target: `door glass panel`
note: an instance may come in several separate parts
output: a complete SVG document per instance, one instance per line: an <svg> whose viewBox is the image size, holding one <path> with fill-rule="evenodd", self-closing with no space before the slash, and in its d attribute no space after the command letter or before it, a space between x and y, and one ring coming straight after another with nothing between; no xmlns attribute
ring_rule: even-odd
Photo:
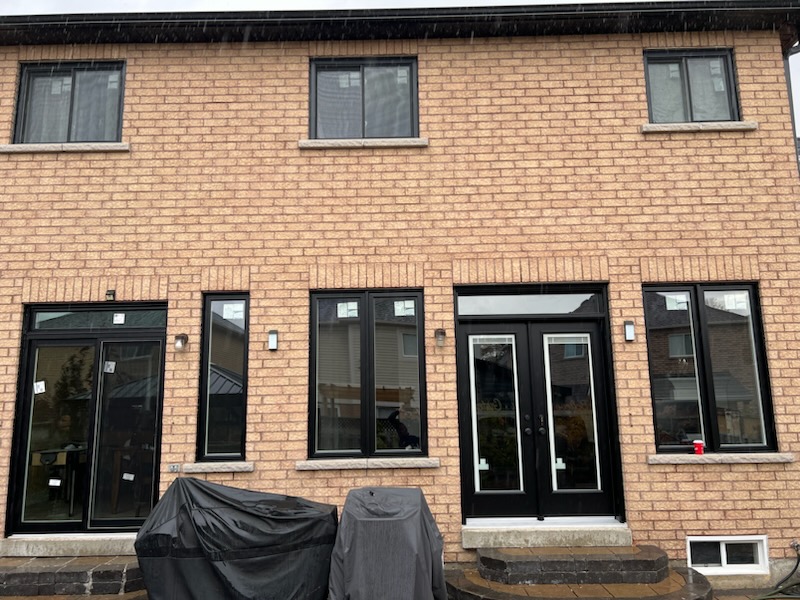
<svg viewBox="0 0 800 600"><path fill-rule="evenodd" d="M470 386L473 420L473 438L478 442L474 445L475 491L522 490L521 452L518 408L519 404L515 337L511 335L469 336Z"/></svg>
<svg viewBox="0 0 800 600"><path fill-rule="evenodd" d="M586 334L544 334L545 372L550 431L552 485L554 491L575 490L600 490L595 410L595 397L591 358L590 336Z"/></svg>
<svg viewBox="0 0 800 600"><path fill-rule="evenodd" d="M83 484L86 468L89 413L88 409L91 397L94 357L94 346L71 345L73 346L40 347L36 350L32 394L32 408L29 428L25 492L22 520L26 522L57 521L81 521L83 514Z"/></svg>
<svg viewBox="0 0 800 600"><path fill-rule="evenodd" d="M152 507L155 461L155 436L158 413L160 382L161 343L156 341L103 343L98 407L97 438L91 518L98 520L115 520L147 517Z"/></svg>

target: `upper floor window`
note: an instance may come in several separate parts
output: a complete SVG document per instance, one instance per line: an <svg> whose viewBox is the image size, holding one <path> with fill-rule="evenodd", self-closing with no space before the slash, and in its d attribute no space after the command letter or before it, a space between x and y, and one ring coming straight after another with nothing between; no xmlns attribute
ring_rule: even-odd
<svg viewBox="0 0 800 600"><path fill-rule="evenodd" d="M39 64L22 64L14 142L19 143L115 142L121 140L121 124L123 89L123 63L69 63Z"/></svg>
<svg viewBox="0 0 800 600"><path fill-rule="evenodd" d="M709 122L740 120L734 77L733 58L730 50L649 51L645 52L645 60L650 119L652 123Z"/></svg>
<svg viewBox="0 0 800 600"><path fill-rule="evenodd" d="M202 360L198 455L199 460L227 460L244 458L246 411L248 324L248 309L249 299L247 294L215 294L204 297L203 355Z"/></svg>
<svg viewBox="0 0 800 600"><path fill-rule="evenodd" d="M704 440L707 450L733 452L776 449L776 444L767 379L766 362L755 287L750 285L697 285L646 287L644 294L647 339L657 445L662 450L688 449L695 440Z"/></svg>
<svg viewBox="0 0 800 600"><path fill-rule="evenodd" d="M311 62L311 98L310 137L320 139L370 138L403 138L418 136L418 120L416 58L372 58L368 59L318 59Z"/></svg>
<svg viewBox="0 0 800 600"><path fill-rule="evenodd" d="M424 430L425 401L423 373L422 293L417 291L356 291L312 294L311 421L311 456L371 456L385 454L419 454L425 449Z"/></svg>

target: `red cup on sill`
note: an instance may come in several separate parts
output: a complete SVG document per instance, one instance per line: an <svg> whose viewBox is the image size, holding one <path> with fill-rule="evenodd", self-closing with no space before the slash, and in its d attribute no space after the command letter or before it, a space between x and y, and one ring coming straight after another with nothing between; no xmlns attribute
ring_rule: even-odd
<svg viewBox="0 0 800 600"><path fill-rule="evenodd" d="M704 453L704 441L702 440L696 440L693 442L694 450L694 454L699 455L705 454Z"/></svg>

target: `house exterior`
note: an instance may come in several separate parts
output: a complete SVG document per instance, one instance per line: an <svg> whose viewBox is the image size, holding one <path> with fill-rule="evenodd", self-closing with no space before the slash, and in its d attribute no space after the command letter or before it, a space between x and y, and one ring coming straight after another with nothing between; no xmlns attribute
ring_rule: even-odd
<svg viewBox="0 0 800 600"><path fill-rule="evenodd" d="M793 289L800 278L797 162L783 58L796 41L800 7L788 1L687 2L281 13L105 15L1 18L0 23L0 211L4 234L0 240L0 402L3 553L63 552L53 534L80 533L72 550L134 532L174 477L186 476L341 505L349 489L364 486L419 486L445 538L446 561L463 562L494 539L536 545L566 535L571 544L592 543L577 533L593 529L655 546L708 572L769 575L769 563L790 558L797 517L800 311Z"/></svg>

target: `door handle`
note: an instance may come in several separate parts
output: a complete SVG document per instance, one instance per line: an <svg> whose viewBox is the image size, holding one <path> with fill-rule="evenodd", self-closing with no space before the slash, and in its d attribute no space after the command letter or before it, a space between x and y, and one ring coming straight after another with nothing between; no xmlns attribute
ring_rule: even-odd
<svg viewBox="0 0 800 600"><path fill-rule="evenodd" d="M524 429L524 434L528 436L531 436L533 432L533 430L529 427L528 427Z"/></svg>
<svg viewBox="0 0 800 600"><path fill-rule="evenodd" d="M539 425L538 431L539 435L545 436L547 434L547 430L545 426L545 419L543 414L539 414L541 415L538 415Z"/></svg>

